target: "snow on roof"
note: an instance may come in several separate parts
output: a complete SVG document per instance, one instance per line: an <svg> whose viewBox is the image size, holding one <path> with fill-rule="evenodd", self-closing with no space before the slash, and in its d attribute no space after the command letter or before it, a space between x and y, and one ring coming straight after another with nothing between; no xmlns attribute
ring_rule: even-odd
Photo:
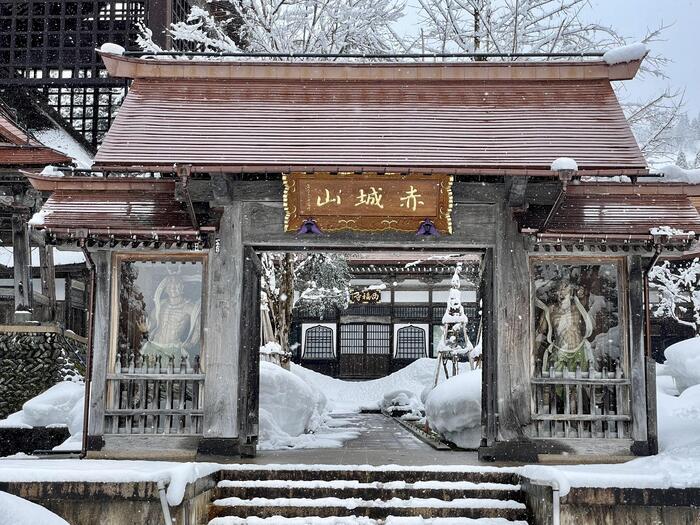
<svg viewBox="0 0 700 525"><path fill-rule="evenodd" d="M648 47L642 43L635 43L612 49L608 51L604 54L603 59L607 64L611 65L630 62L643 59L649 51Z"/></svg>
<svg viewBox="0 0 700 525"><path fill-rule="evenodd" d="M559 157L552 162L551 167L551 171L556 171L567 170L578 171L578 167L577 163L574 159L567 157Z"/></svg>
<svg viewBox="0 0 700 525"><path fill-rule="evenodd" d="M31 132L41 143L66 155L73 158L78 167L82 169L89 169L93 163L93 157L88 151L62 128L53 128L55 129L35 130Z"/></svg>
<svg viewBox="0 0 700 525"><path fill-rule="evenodd" d="M666 165L661 167L658 171L662 173L664 176L663 180L670 182L683 182L693 184L700 184L700 169L684 169L675 165Z"/></svg>
<svg viewBox="0 0 700 525"><path fill-rule="evenodd" d="M106 53L118 55L123 55L125 51L125 48L119 45L114 43L107 42L102 44L99 50L102 53Z"/></svg>
<svg viewBox="0 0 700 525"><path fill-rule="evenodd" d="M53 247L54 262L55 266L84 263L85 261L83 253L74 251L60 251ZM14 268L13 247L0 247L0 265L9 268ZM39 267L39 248L32 248L31 253L31 259L32 267Z"/></svg>

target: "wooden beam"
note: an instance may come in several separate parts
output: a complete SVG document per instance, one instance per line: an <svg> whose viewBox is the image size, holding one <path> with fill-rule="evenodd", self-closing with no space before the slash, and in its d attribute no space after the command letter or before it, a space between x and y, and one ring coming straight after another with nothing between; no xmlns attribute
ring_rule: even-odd
<svg viewBox="0 0 700 525"><path fill-rule="evenodd" d="M32 282L30 274L31 258L29 239L28 224L23 215L15 213L12 217L14 273L15 322L26 322L31 320L32 316Z"/></svg>
<svg viewBox="0 0 700 525"><path fill-rule="evenodd" d="M171 39L166 31L172 21L172 8L173 0L151 0L148 4L147 21L148 28L153 32L153 41L163 49L170 49L171 43Z"/></svg>
<svg viewBox="0 0 700 525"><path fill-rule="evenodd" d="M509 177L506 181L505 186L507 203L510 207L521 208L525 206L526 202L526 197L528 182L528 177Z"/></svg>
<svg viewBox="0 0 700 525"><path fill-rule="evenodd" d="M46 296L48 300L46 318L44 321L55 321L56 313L56 289L55 276L54 255L52 246L43 246L38 248L40 256L40 269L41 291L42 295Z"/></svg>
<svg viewBox="0 0 700 525"><path fill-rule="evenodd" d="M498 375L497 371L498 361L497 347L498 333L495 323L494 271L494 254L492 248L485 250L480 294L482 301L482 372L483 376L482 383L482 446L490 447L495 443L497 435L498 394Z"/></svg>

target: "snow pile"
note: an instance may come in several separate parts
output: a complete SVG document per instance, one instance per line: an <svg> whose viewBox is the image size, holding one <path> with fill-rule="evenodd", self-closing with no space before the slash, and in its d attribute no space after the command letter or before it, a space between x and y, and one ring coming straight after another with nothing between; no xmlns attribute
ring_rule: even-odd
<svg viewBox="0 0 700 525"><path fill-rule="evenodd" d="M259 439L259 449L266 450L313 448L340 448L344 441L358 437L360 431L351 427L351 421L347 420L331 419L328 414L326 397L320 390L300 377L275 364L262 361L260 365Z"/></svg>
<svg viewBox="0 0 700 525"><path fill-rule="evenodd" d="M550 169L553 171L560 171L565 170L578 171L577 163L574 159L567 157L559 157L552 162Z"/></svg>
<svg viewBox="0 0 700 525"><path fill-rule="evenodd" d="M666 364L657 364L656 365L656 382L657 392L676 397L680 394L677 388L674 379Z"/></svg>
<svg viewBox="0 0 700 525"><path fill-rule="evenodd" d="M26 428L56 426L68 426L71 432L82 428L82 414L84 390L83 383L64 381L53 386L44 392L24 403L22 410L10 415L7 419L0 421L0 427L21 427Z"/></svg>
<svg viewBox="0 0 700 525"><path fill-rule="evenodd" d="M59 169L52 165L46 165L41 172L42 177L43 176L52 177L62 177L64 176L63 172Z"/></svg>
<svg viewBox="0 0 700 525"><path fill-rule="evenodd" d="M117 44L108 42L107 43L103 43L99 49L99 52L102 53L118 55L123 55L125 52L125 48Z"/></svg>
<svg viewBox="0 0 700 525"><path fill-rule="evenodd" d="M692 386L700 384L700 337L695 337L674 344L668 347L665 351L666 362L664 371L673 377L677 389L681 393Z"/></svg>
<svg viewBox="0 0 700 525"><path fill-rule="evenodd" d="M473 448L478 447L481 437L481 387L482 381L480 368L463 372L438 385L428 394L425 404L426 419L430 427L446 439L463 448Z"/></svg>
<svg viewBox="0 0 700 525"><path fill-rule="evenodd" d="M682 182L692 184L696 184L700 183L700 169L684 169L675 165L666 165L659 168L659 172L663 174L664 176L663 180L669 182Z"/></svg>
<svg viewBox="0 0 700 525"><path fill-rule="evenodd" d="M648 47L643 43L635 43L623 46L608 51L603 55L603 59L607 64L611 65L630 62L643 59L649 51Z"/></svg>
<svg viewBox="0 0 700 525"><path fill-rule="evenodd" d="M0 492L0 525L69 525L69 523L60 517L41 506L13 495L4 492Z"/></svg>
<svg viewBox="0 0 700 525"><path fill-rule="evenodd" d="M380 403L380 407L382 411L393 416L401 416L402 419L415 421L423 418L423 404L414 392L406 390L395 390L384 395Z"/></svg>
<svg viewBox="0 0 700 525"><path fill-rule="evenodd" d="M297 364L291 363L291 372L325 394L328 400L329 411L346 413L351 412L359 412L364 409L379 410L379 405L385 394L395 391L402 390L411 392L419 396L424 389L433 384L436 365L436 360L429 358L421 358L402 369L385 377L373 380L357 382L345 381L327 376L305 368Z"/></svg>

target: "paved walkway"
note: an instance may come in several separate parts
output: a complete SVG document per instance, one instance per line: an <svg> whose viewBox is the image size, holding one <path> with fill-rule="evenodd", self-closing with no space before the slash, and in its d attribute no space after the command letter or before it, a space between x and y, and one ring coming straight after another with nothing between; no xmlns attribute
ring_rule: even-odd
<svg viewBox="0 0 700 525"><path fill-rule="evenodd" d="M361 430L360 437L345 442L343 448L328 448L272 451L260 451L256 458L238 460L236 462L264 464L274 463L327 464L358 464L381 465L391 464L410 465L448 465L452 464L475 465L480 464L476 452L437 450L420 440L392 419L380 414L337 415L349 420Z"/></svg>

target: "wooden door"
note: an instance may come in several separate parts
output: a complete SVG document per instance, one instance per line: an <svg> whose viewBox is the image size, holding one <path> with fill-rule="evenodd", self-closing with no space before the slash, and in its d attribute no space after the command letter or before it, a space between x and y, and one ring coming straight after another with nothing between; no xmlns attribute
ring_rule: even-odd
<svg viewBox="0 0 700 525"><path fill-rule="evenodd" d="M391 361L391 325L375 323L351 323L340 325L339 364L339 377L349 379L366 379L386 376L389 372Z"/></svg>
<svg viewBox="0 0 700 525"><path fill-rule="evenodd" d="M261 325L260 309L261 263L255 251L250 247L244 247L242 312L240 324L240 335L241 339L240 348L239 375L240 384L239 391L246 394L239 396L238 419L240 446L241 455L255 457L259 430L259 417L258 413L259 395L259 357Z"/></svg>

